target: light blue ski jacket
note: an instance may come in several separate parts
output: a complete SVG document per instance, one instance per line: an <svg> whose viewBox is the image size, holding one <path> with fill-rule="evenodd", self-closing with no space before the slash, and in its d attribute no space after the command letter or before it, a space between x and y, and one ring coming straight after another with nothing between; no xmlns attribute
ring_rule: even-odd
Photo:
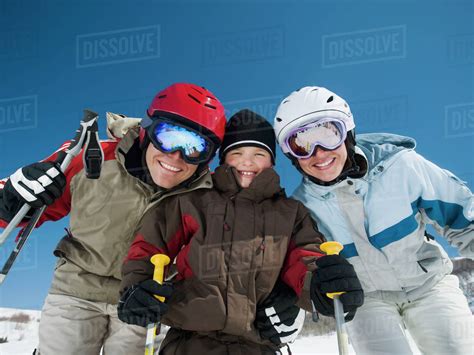
<svg viewBox="0 0 474 355"><path fill-rule="evenodd" d="M425 226L431 223L440 235L446 238L450 244L458 248L462 256L474 258L474 196L466 185L451 173L428 161L414 151L416 143L412 138L383 133L377 134L360 134L357 139L356 153L364 156L368 163L368 170L364 178L354 179L349 178L332 186L321 186L311 182L306 176L293 195L309 209L321 232L330 240L336 240L344 245L343 254L354 266L367 296L386 298L401 302L411 301L418 298L452 270L452 264L442 247L436 242L425 237Z"/></svg>

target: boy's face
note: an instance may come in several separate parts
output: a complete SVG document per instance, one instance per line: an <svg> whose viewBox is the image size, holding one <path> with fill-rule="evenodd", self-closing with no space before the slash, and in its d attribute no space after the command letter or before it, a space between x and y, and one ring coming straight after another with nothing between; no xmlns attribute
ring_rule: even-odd
<svg viewBox="0 0 474 355"><path fill-rule="evenodd" d="M146 163L153 181L160 187L168 189L172 188L183 182L192 176L197 169L198 165L188 164L183 160L180 152L176 151L172 153L163 153L157 149L150 143L147 148L146 153Z"/></svg>
<svg viewBox="0 0 474 355"><path fill-rule="evenodd" d="M247 188L257 175L258 175L265 169L272 167L271 157L269 152L262 148L250 146L235 148L226 153L225 158L225 163L233 167L237 170L238 174L239 183L242 188Z"/></svg>
<svg viewBox="0 0 474 355"><path fill-rule="evenodd" d="M341 173L344 167L347 157L347 149L344 143L334 150L324 150L319 147L315 149L315 153L308 158L304 159L298 159L298 162L302 170L307 174L325 182L329 182L337 178Z"/></svg>

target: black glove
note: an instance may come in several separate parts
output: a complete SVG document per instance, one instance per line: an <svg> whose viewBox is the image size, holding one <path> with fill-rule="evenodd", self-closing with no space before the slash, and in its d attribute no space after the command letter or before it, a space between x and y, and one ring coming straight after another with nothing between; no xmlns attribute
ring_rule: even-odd
<svg viewBox="0 0 474 355"><path fill-rule="evenodd" d="M126 323L145 327L151 323L156 323L160 321L162 316L168 309L167 304L160 301L153 296L155 295L162 296L166 298L171 296L173 289L171 283L166 283L160 284L152 279L146 280L137 285L132 286L123 293L118 305L118 316L120 320Z"/></svg>
<svg viewBox="0 0 474 355"><path fill-rule="evenodd" d="M255 325L260 334L261 338L269 340L276 345L286 344L295 340L303 326L305 315L305 311L296 306L297 296L293 290L283 282L279 281L274 288L272 292L264 302L257 307Z"/></svg>
<svg viewBox="0 0 474 355"><path fill-rule="evenodd" d="M45 205L50 205L63 194L66 184L66 176L61 172L59 164L52 162L39 162L27 166L17 170L9 179L5 184L2 193L1 205L0 208L5 211L15 214L25 202L34 208L39 208Z"/></svg>
<svg viewBox="0 0 474 355"><path fill-rule="evenodd" d="M348 313L345 318L347 322L353 319L357 308L363 305L364 298L364 294L359 280L355 272L354 268L346 259L339 255L327 255L316 260L317 269L313 273L310 290L311 298L315 307L318 312L326 316L334 316L334 311L333 300L327 297L325 293L338 292L346 292L339 296L345 313Z"/></svg>

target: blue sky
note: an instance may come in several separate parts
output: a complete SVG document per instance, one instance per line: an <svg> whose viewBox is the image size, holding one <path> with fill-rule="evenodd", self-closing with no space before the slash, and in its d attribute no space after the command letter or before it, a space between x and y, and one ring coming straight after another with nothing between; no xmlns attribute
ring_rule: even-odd
<svg viewBox="0 0 474 355"><path fill-rule="evenodd" d="M246 106L272 120L279 102L293 90L306 85L325 86L345 98L352 107L358 132L385 131L414 137L418 143L417 151L439 165L457 174L472 187L474 180L474 51L474 6L472 1L393 1L331 1L325 0L303 1L162 1L45 1L1 0L0 9L0 176L7 176L20 166L36 161L50 154L73 134L85 108L91 108L101 115L101 132L105 132L105 110L141 117L147 105L157 91L173 82L186 81L206 86L218 96L231 114ZM0 290L0 306L39 309L48 290L55 261L52 252L68 222L47 223L33 234L22 257ZM293 192L301 177L280 153L277 159L277 169L288 192ZM7 256L7 248L1 248L0 261Z"/></svg>

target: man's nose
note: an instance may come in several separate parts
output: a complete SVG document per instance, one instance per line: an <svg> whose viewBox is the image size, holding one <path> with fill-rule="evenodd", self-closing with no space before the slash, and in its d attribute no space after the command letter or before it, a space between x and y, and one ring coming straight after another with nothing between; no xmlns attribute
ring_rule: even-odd
<svg viewBox="0 0 474 355"><path fill-rule="evenodd" d="M176 160L183 159L181 151L177 150L175 151L167 154L174 160Z"/></svg>

